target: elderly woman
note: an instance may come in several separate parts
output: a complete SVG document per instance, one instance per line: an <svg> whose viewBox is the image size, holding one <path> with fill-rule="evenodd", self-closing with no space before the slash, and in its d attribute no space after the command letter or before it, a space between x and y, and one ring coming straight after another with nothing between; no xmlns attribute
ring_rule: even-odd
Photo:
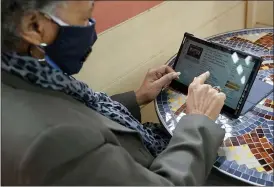
<svg viewBox="0 0 274 187"><path fill-rule="evenodd" d="M130 92L110 97L103 93L95 92L84 83L71 77L81 70L83 64L97 38L95 30L95 22L92 18L93 1L14 0L1 0L2 11L1 18L2 35L1 39L2 49L2 153L2 185L156 185L203 185L210 171L216 156L217 150L224 136L224 131L214 123L224 103L225 96L204 83L209 75L208 71L195 79L190 87L187 102L187 109L188 113L180 122L171 138L161 126L156 124L140 124L140 105L152 102L161 90L179 75L170 68L165 66L149 71L141 87L135 92Z"/></svg>

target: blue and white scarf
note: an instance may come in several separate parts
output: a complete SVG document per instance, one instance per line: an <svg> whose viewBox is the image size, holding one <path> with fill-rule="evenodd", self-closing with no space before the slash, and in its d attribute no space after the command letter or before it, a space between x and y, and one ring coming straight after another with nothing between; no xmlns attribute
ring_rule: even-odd
<svg viewBox="0 0 274 187"><path fill-rule="evenodd" d="M45 88L63 92L71 96L75 99L83 103L88 107L94 110L108 118L128 128L138 131L142 138L145 146L153 156L156 156L164 150L169 142L170 138L159 124L154 124L150 123L146 124L142 124L132 116L128 109L121 104L113 100L104 93L99 92L95 92L84 83L72 77L65 74L61 71L53 68L46 63L42 63L31 57L27 56L20 56L15 53L2 53L2 70L6 71L20 77L33 84L35 84Z"/></svg>

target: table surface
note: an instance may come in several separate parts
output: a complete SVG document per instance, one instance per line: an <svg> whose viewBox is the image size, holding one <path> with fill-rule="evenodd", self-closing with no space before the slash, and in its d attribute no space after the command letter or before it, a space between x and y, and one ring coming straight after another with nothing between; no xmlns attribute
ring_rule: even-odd
<svg viewBox="0 0 274 187"><path fill-rule="evenodd" d="M273 110L274 106L273 95L273 91L268 97L264 99L252 110L237 119L232 120L222 115L219 116L217 122L221 127L225 129L226 133L223 143L219 149L218 156L214 164L215 168L228 175L253 185L268 186L273 186L274 154L273 146L274 134L273 130L274 124L274 114ZM247 29L225 33L207 38L208 40L259 56L261 56L264 60L258 73L257 78L272 85L274 80L273 47L273 28L258 28L254 29ZM185 96L170 89L166 89L160 93L155 101L156 111L162 123L171 135L178 122L185 114ZM167 63L170 65L174 64L175 56Z"/></svg>

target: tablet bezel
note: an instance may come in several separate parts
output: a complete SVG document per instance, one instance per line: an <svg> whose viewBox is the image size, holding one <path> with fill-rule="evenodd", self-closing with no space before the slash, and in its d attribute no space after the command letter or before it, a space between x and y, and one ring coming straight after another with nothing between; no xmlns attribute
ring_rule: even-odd
<svg viewBox="0 0 274 187"><path fill-rule="evenodd" d="M186 39L189 39L195 42L200 43L209 47L211 47L218 50L232 54L236 52L238 56L242 56L240 57L245 58L248 56L252 57L252 58L254 62L254 66L241 97L242 97L239 101L237 106L236 109L234 109L226 105L222 108L222 112L226 114L228 116L232 118L238 118L240 115L245 103L248 96L251 88L255 80L257 74L260 68L263 59L259 57L252 54L250 54L225 46L198 38L193 35L189 33L184 33L184 37L179 50L176 57L175 61L173 65L174 70L176 66L180 57L184 44ZM170 83L170 87L186 95L187 95L188 91L188 86L182 83L177 80L173 80L171 84Z"/></svg>

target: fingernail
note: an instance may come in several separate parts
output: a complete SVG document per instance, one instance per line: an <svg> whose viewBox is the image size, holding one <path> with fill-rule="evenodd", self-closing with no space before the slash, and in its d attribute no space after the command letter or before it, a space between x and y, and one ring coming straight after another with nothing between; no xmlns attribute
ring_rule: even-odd
<svg viewBox="0 0 274 187"><path fill-rule="evenodd" d="M181 72L177 72L177 75L180 76L181 74Z"/></svg>

